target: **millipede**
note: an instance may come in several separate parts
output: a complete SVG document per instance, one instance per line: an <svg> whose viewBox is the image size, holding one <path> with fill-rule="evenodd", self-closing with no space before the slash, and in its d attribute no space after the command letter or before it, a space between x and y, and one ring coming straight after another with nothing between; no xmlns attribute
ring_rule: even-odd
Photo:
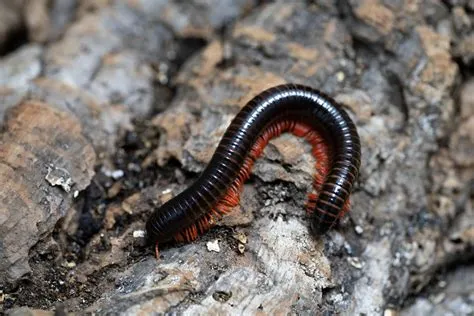
<svg viewBox="0 0 474 316"><path fill-rule="evenodd" d="M225 214L239 204L243 184L249 177L253 164L261 155L265 147L271 139L287 132L306 139L312 145L312 153L316 159L316 165L312 190L308 195L306 208L310 218L310 229L313 234L320 235L331 229L350 208L350 194L359 172L361 157L361 148L359 136L355 125L341 105L320 91L307 86L295 84L284 84L263 91L248 102L235 117L225 132L209 163L197 180L189 187L153 211L146 224L146 233L148 240L157 244L172 241L192 241L209 229Z"/></svg>

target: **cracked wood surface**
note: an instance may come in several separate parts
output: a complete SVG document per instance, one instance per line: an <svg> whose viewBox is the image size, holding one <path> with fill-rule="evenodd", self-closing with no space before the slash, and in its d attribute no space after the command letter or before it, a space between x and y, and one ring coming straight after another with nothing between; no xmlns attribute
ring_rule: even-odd
<svg viewBox="0 0 474 316"><path fill-rule="evenodd" d="M378 0L262 3L257 6L249 1L232 2L231 6L211 1L176 2L141 1L83 3L78 7L78 19L62 31L64 36L47 44L28 44L0 60L0 115L3 119L1 162L9 171L1 179L15 183L14 191L1 190L1 197L8 197L4 214L12 214L20 202L26 206L20 214L4 216L0 230L3 246L0 261L2 282L8 281L27 292L36 288L18 279L32 269L32 277L54 289L39 296L26 296L34 308L53 309L52 300L62 299L64 310L135 315L155 311L194 314L248 314L329 313L374 315L397 310L406 315L450 309L456 314L469 314L474 304L467 291L456 293L455 283L472 272L472 265L445 275L438 272L472 259L474 216L472 206L473 161L472 82L464 72L470 61L470 40L473 24L468 3L449 6L440 1L389 3ZM230 120L251 97L268 87L285 82L303 83L323 90L344 104L359 129L363 149L361 175L352 199L352 211L336 229L318 239L309 234L303 207L306 192L310 188L314 162L308 143L289 135L272 140L253 169L251 181L244 186L241 205L209 232L191 244L164 246L159 262L134 234L141 229L150 211L185 188L205 166ZM74 183L69 194L61 177L45 180L50 161L57 155ZM15 158L11 145L31 143L30 134L49 140L46 145L37 143L21 149L36 158L40 168ZM53 116L62 117L53 130L23 122L30 115L40 118L38 124ZM23 242L12 242L14 218L25 224ZM96 231L81 239L87 215L99 222ZM186 54L197 42L189 38L202 38L202 49ZM25 306L23 298L14 295L14 286L7 296ZM65 147L55 139L64 134L70 136ZM426 288L441 278L439 291ZM46 198L57 203L48 209L42 202ZM166 91L169 82L176 88L173 94ZM416 297L413 306L406 303L409 296ZM74 200L74 191L86 190ZM26 309L16 309L13 313L27 313ZM139 160L126 160L133 153ZM426 290L434 299L425 300ZM21 202L9 200L17 194ZM58 233L50 238L55 225Z"/></svg>

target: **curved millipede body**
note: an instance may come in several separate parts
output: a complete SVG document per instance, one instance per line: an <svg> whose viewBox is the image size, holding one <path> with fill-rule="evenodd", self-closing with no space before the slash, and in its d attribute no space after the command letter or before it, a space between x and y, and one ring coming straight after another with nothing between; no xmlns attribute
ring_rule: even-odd
<svg viewBox="0 0 474 316"><path fill-rule="evenodd" d="M253 163L261 154L268 141L284 132L289 132L307 139L312 146L314 155L317 159L313 186L315 191L309 195L307 207L311 217L311 230L316 234L323 234L335 224L349 209L349 196L359 171L361 155L359 137L354 124L346 112L333 100L319 91L302 85L286 84L269 89L259 94L246 104L233 120L225 133L208 165L199 178L188 188L153 212L146 224L147 238L158 243L173 239L190 241L211 227L217 219L239 203L239 196L243 183L249 176Z"/></svg>

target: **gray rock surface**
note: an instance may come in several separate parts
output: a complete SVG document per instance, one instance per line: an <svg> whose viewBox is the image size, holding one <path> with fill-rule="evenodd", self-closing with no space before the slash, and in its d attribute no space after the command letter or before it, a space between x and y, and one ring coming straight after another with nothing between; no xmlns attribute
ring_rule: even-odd
<svg viewBox="0 0 474 316"><path fill-rule="evenodd" d="M16 211L26 242L15 242L15 216L7 215L0 222L0 281L9 282L3 304L36 308L132 315L165 312L190 314L358 314L375 315L397 313L408 315L449 312L462 316L473 312L473 299L469 292L474 244L473 183L474 113L470 74L473 10L469 1L388 2L380 0L254 3L250 1L144 1L82 2L75 13L80 17L61 32L63 36L44 45L29 44L0 59L0 115L3 119L0 163L11 169L2 175L6 181L23 177L16 189L0 189L5 215ZM343 103L358 127L363 149L361 175L352 198L352 210L336 229L318 239L309 234L303 204L312 179L314 162L308 143L289 135L272 140L253 169L251 181L245 185L240 206L194 243L163 245L159 262L137 236L151 210L184 189L206 165L230 120L248 100L265 88L284 82L302 83L319 88ZM61 168L67 170L75 184L69 194L66 173L52 173L25 163L21 168L12 168L13 146L28 130L19 119L32 108L44 115L58 115L64 118L54 131L39 129L41 137L54 140L59 130L73 127L71 146L61 154ZM53 142L24 148L25 152L39 157L36 163L45 167L61 148ZM19 278L27 272L45 287L44 292ZM13 313L37 313L33 310L15 309ZM37 187L46 189L26 199ZM55 202L47 207L41 203L45 198ZM87 190L74 199L73 191ZM19 201L6 199L18 195Z"/></svg>

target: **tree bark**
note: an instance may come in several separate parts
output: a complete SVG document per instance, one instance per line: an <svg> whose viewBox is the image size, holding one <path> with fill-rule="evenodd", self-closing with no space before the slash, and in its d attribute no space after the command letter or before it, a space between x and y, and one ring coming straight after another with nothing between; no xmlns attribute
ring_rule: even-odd
<svg viewBox="0 0 474 316"><path fill-rule="evenodd" d="M444 1L413 2L402 4L368 0L256 3L249 1L120 1L100 4L88 13L83 2L76 20L65 31L62 38L49 44L25 46L0 61L0 86L0 115L4 117L0 155L1 181L12 185L0 189L2 202L0 280L14 285L7 293L17 307L24 305L46 309L53 308L51 301L62 299L64 310L130 314L161 312L196 314L377 314L399 312L407 316L448 310L460 315L474 309L468 289L472 266L474 240L473 188L474 108L469 70L473 21L468 4L448 6ZM150 212L190 184L205 167L231 119L247 101L266 88L285 82L303 83L322 90L341 102L357 125L362 143L362 164L360 178L352 197L352 210L336 229L317 239L308 232L303 205L312 181L314 161L309 144L288 134L272 140L252 170L251 181L244 185L240 206L194 243L163 245L159 262L138 236ZM45 282L65 295L47 291L41 295L19 297L14 294L18 287L30 292L37 288L19 279L29 271L36 282Z"/></svg>

